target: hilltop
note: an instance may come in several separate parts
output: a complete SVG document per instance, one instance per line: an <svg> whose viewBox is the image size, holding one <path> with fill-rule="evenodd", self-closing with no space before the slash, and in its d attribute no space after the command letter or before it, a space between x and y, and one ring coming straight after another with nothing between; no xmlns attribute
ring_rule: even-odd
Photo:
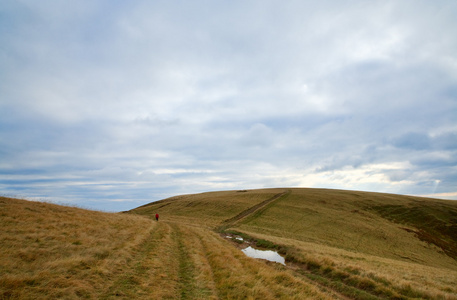
<svg viewBox="0 0 457 300"><path fill-rule="evenodd" d="M148 204L124 213L111 214L55 205L0 197L0 241L0 298L65 298L218 299L403 299L419 298L432 299L457 299L457 202L417 197L365 192L321 189L276 188L272 189L227 191L177 196ZM247 257L239 250L247 245L277 251L286 258L286 266ZM153 217L156 213L160 214L160 221L156 222Z"/></svg>

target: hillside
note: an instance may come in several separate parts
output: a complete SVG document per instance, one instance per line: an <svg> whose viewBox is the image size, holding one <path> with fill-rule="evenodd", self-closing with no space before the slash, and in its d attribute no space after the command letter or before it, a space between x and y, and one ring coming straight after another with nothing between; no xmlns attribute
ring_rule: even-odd
<svg viewBox="0 0 457 300"><path fill-rule="evenodd" d="M155 225L152 221L146 218L122 214L110 214L44 203L0 197L0 299L15 299L98 298L103 295L110 294L114 291L113 282L123 277L125 266L133 262L139 250L149 237Z"/></svg>
<svg viewBox="0 0 457 300"><path fill-rule="evenodd" d="M0 202L0 242L0 299L78 299L82 298L99 299L236 299L253 298L272 299L276 298L293 299L311 298L316 299L330 299L327 295L309 283L295 276L280 266L270 265L248 258L238 249L212 231L200 226L190 226L179 222L165 221L156 222L144 217L131 214L111 214L49 204L1 197Z"/></svg>
<svg viewBox="0 0 457 300"><path fill-rule="evenodd" d="M298 272L317 284L351 297L362 291L356 298L385 297L420 297L425 298L456 297L457 267L457 202L434 199L377 193L322 189L266 189L262 190L214 192L174 197L133 209L132 213L147 215L158 213L167 221L203 226L209 229L214 228L218 231L232 232L271 242L278 249L289 249L283 251L290 261L296 260L302 265L317 264L317 271L308 266ZM371 286L368 290L363 284ZM361 284L364 279L370 281Z"/></svg>
<svg viewBox="0 0 457 300"><path fill-rule="evenodd" d="M264 189L260 190L214 192L178 196L144 205L126 213L111 214L55 205L0 197L0 299L51 299L55 298L130 299L397 299L457 299L457 263L456 258L457 202L375 193L319 189ZM249 244L258 248L275 250L286 258L286 266L248 257L239 250ZM156 213L160 213L160 222L152 219Z"/></svg>

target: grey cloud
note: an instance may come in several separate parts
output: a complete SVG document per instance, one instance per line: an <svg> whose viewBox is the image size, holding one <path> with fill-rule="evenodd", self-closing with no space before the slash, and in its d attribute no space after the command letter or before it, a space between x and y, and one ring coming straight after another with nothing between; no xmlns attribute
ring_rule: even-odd
<svg viewBox="0 0 457 300"><path fill-rule="evenodd" d="M0 71L0 186L2 191L82 203L99 207L104 204L129 207L176 194L230 188L309 185L408 193L429 193L436 181L440 192L455 192L455 169L457 93L455 58L457 47L455 14L457 6L453 1L402 3L394 1L354 2L349 3L298 1L278 4L274 1L238 1L227 3L200 1L185 3L133 1L128 3L94 2L56 3L25 1L0 5L6 17L0 19Z"/></svg>
<svg viewBox="0 0 457 300"><path fill-rule="evenodd" d="M457 147L457 134L453 132L447 132L439 134L432 136L426 132L406 132L400 136L393 138L391 142L393 146L400 148L404 148L414 150L422 150L431 149L441 151L454 151Z"/></svg>
<svg viewBox="0 0 457 300"><path fill-rule="evenodd" d="M414 132L410 132L405 134L393 140L393 145L397 147L402 148L417 150L422 150L430 148L431 144L431 140L429 136L425 133Z"/></svg>
<svg viewBox="0 0 457 300"><path fill-rule="evenodd" d="M433 147L438 149L447 150L457 150L457 133L455 132L445 132L447 133L440 134L432 138Z"/></svg>

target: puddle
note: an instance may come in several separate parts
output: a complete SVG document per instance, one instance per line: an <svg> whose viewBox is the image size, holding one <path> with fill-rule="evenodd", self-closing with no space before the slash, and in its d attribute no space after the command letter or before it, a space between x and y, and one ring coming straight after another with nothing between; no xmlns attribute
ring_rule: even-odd
<svg viewBox="0 0 457 300"><path fill-rule="evenodd" d="M284 265L285 265L285 258L279 255L277 252L269 250L261 250L255 249L250 246L246 248L241 251L246 254L248 256L254 258L264 259L270 261L280 263Z"/></svg>
<svg viewBox="0 0 457 300"><path fill-rule="evenodd" d="M234 236L226 235L225 238L228 239L235 239L242 242L245 240L241 237L239 236Z"/></svg>

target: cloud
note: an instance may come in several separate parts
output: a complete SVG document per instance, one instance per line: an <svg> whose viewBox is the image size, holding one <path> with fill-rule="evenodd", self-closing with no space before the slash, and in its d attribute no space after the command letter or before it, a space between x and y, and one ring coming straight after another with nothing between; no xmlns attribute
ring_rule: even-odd
<svg viewBox="0 0 457 300"><path fill-rule="evenodd" d="M211 190L291 186L347 188L410 194L453 194L456 186L457 75L456 5L452 0L437 3L384 1L343 3L336 1L325 2L299 1L278 4L274 1L238 1L227 3L200 1L181 3L137 0L126 3L108 1L64 3L23 1L1 3L0 9L0 68L0 192L112 210L125 209L173 195Z"/></svg>
<svg viewBox="0 0 457 300"><path fill-rule="evenodd" d="M431 146L431 142L429 137L426 133L416 132L410 132L404 134L400 137L396 138L393 142L393 144L397 147L401 148L412 149L421 150L429 148Z"/></svg>

